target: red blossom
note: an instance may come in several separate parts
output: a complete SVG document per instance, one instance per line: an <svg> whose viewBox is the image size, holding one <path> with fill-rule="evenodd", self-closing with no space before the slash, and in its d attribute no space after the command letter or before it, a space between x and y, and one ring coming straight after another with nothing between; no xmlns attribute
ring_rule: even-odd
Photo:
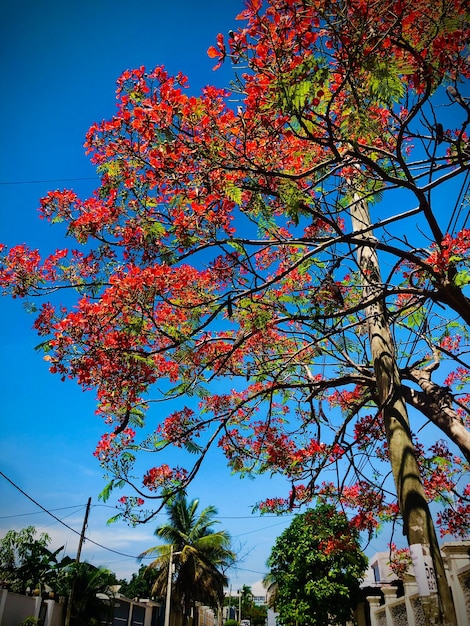
<svg viewBox="0 0 470 626"><path fill-rule="evenodd" d="M460 385L464 383L469 380L470 376L470 369L465 368L460 366L458 366L455 370L448 375L444 382L445 385L450 387L454 385Z"/></svg>
<svg viewBox="0 0 470 626"><path fill-rule="evenodd" d="M234 470L244 473L279 472L293 485L288 498L266 499L259 508L279 512L315 498L338 501L352 513L354 527L372 531L381 520L396 517L399 506L367 481L316 484L319 470L339 469L358 453L357 468L370 453L380 462L389 460L383 413L357 416L365 401L379 404L367 336L363 284L373 279L372 269L357 271L357 254L364 240L350 230L352 191L372 199L401 183L423 201L439 179L429 175L429 192L423 193L424 169L409 167L406 161L415 151L413 139L426 145L435 129L426 121L420 137L418 111L443 80L456 85L470 76L467 29L459 0L449 0L445 8L428 0L396 0L387 7L362 0L346 3L292 0L249 0L239 18L244 22L227 44L221 34L207 52L219 68L228 56L237 69L239 103L229 91L206 86L197 96L181 73L171 77L163 67L127 69L117 81L117 109L113 117L90 127L84 147L98 169L99 186L89 199L81 199L71 190L53 191L41 200L40 215L53 223L66 221L67 235L77 249L60 249L43 259L38 251L21 244L1 251L0 285L14 296L27 297L53 293L54 301L40 306L34 326L44 341L50 371L97 392L98 412L115 431L102 436L94 454L109 471L129 477L137 444L134 431L122 425L143 421L152 388L164 399L197 396L197 408L181 407L160 417L141 447L155 450L170 445L196 450L216 440ZM430 221L422 232L437 239L428 252L411 248L403 234L391 241L379 218L375 225L379 252L401 261L380 291L395 332L405 322L416 328L412 306L426 307L426 300L439 301L467 280L470 229L439 237L439 228L421 205L419 219ZM463 462L438 442L428 450L415 443L427 496L438 500L455 491ZM464 170L467 138L462 129L446 130L430 169L446 180ZM190 472L164 464L148 469L142 483L153 499L162 490L185 487ZM438 329L440 353L465 352L467 337ZM439 518L449 529L468 524L466 505L460 504ZM444 383L460 389L469 381L469 370L458 366ZM65 307L55 303L65 288L79 295ZM120 501L125 510L143 505L143 499L124 496ZM342 548L340 538L323 546L326 552ZM458 410L464 418L469 398L461 397Z"/></svg>
<svg viewBox="0 0 470 626"><path fill-rule="evenodd" d="M356 386L352 391L348 390L339 390L334 392L329 395L327 399L331 406L338 406L344 411L349 411L356 404L361 402L364 392L361 386Z"/></svg>
<svg viewBox="0 0 470 626"><path fill-rule="evenodd" d="M470 503L458 503L457 506L450 506L437 514L437 523L440 528L440 533L441 537L448 535L461 539L468 539L470 536Z"/></svg>
<svg viewBox="0 0 470 626"><path fill-rule="evenodd" d="M410 571L412 564L411 554L409 548L398 548L393 542L390 546L390 559L388 564L392 572L398 579L403 580Z"/></svg>
<svg viewBox="0 0 470 626"><path fill-rule="evenodd" d="M143 485L147 487L151 491L156 491L164 488L172 484L183 484L187 477L187 473L184 469L178 468L171 468L166 464L162 464L161 466L152 468L148 470L143 479Z"/></svg>
<svg viewBox="0 0 470 626"><path fill-rule="evenodd" d="M470 249L470 229L462 229L456 236L452 236L447 232L439 246L434 245L434 250L428 257L426 261L435 271L440 273L445 272L449 269L450 265L462 260L468 253Z"/></svg>
<svg viewBox="0 0 470 626"><path fill-rule="evenodd" d="M214 66L213 70L217 70L222 64L227 54L223 35L219 34L217 37L216 47L210 46L207 53L210 58L214 58L218 59L218 63Z"/></svg>

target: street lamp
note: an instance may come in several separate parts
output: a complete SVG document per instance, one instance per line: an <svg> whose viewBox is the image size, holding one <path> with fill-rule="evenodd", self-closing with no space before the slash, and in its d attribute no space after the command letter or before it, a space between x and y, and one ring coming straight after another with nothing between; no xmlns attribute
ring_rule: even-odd
<svg viewBox="0 0 470 626"><path fill-rule="evenodd" d="M170 626L170 610L171 598L172 586L173 564L173 556L181 554L181 551L173 552L173 545L171 545L170 554L167 587L166 596L165 613L164 626Z"/></svg>

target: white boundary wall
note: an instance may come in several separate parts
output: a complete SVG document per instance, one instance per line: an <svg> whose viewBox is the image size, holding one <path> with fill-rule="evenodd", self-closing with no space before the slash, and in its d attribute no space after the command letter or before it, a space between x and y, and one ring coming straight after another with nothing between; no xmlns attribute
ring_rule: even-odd
<svg viewBox="0 0 470 626"><path fill-rule="evenodd" d="M411 576L404 584L404 596L397 598L397 588L389 583L376 585L383 593L384 600L377 596L371 596L367 598L372 626L425 626L425 618L416 583ZM470 541L444 543L440 548L444 559L448 581L454 601L457 619L457 626L469 626L470 622Z"/></svg>

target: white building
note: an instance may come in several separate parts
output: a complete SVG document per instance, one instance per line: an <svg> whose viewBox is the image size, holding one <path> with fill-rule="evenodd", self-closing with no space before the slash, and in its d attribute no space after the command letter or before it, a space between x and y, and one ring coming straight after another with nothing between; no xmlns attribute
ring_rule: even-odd
<svg viewBox="0 0 470 626"><path fill-rule="evenodd" d="M411 566L401 589L399 585L393 584L396 580L388 565L389 555L388 551L374 554L370 561L370 567L362 587L372 592L376 588L378 593L367 597L367 606L358 607L358 625L363 626L367 623L365 613L369 613L371 626L417 626L424 623L424 614L413 567ZM441 547L446 570L447 580L450 587L455 606L457 621L457 626L468 626L470 622L470 541L445 542Z"/></svg>

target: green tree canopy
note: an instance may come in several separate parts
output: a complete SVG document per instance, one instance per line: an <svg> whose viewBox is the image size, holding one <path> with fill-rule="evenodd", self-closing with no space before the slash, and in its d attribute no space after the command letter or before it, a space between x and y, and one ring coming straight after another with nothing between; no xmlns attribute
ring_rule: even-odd
<svg viewBox="0 0 470 626"><path fill-rule="evenodd" d="M142 563L137 573L132 574L130 581L120 581L121 584L120 593L129 598L148 598L152 597L152 589L155 582L156 572Z"/></svg>
<svg viewBox="0 0 470 626"><path fill-rule="evenodd" d="M318 626L330 623L343 623L351 617L351 611L356 605L360 582L367 566L367 559L360 549L357 529L351 526L346 516L331 506L323 505L315 509L311 509L295 517L289 527L277 538L268 561L270 569L269 579L275 587L275 607L279 614L279 621L285 626L300 624L307 626Z"/></svg>
<svg viewBox="0 0 470 626"><path fill-rule="evenodd" d="M267 618L267 607L264 605L256 605L253 600L253 595L251 587L244 584L238 593L241 595L240 602L241 613L239 616L239 620L249 620L251 625L252 626L264 626Z"/></svg>
<svg viewBox="0 0 470 626"><path fill-rule="evenodd" d="M98 567L86 562L73 562L63 571L61 592L68 596L73 583L73 599L72 604L70 626L97 626L103 623L107 624L112 617L114 594L111 588L116 584L116 575L105 567Z"/></svg>
<svg viewBox="0 0 470 626"><path fill-rule="evenodd" d="M0 583L15 592L24 593L28 590L32 591L46 584L53 588L55 587L60 566L70 561L67 557L59 563L57 559L59 553L63 550L63 546L54 551L49 550L48 546L52 539L45 533L37 534L36 528L32 525L19 531L11 530L7 532L4 538L0 540Z"/></svg>

